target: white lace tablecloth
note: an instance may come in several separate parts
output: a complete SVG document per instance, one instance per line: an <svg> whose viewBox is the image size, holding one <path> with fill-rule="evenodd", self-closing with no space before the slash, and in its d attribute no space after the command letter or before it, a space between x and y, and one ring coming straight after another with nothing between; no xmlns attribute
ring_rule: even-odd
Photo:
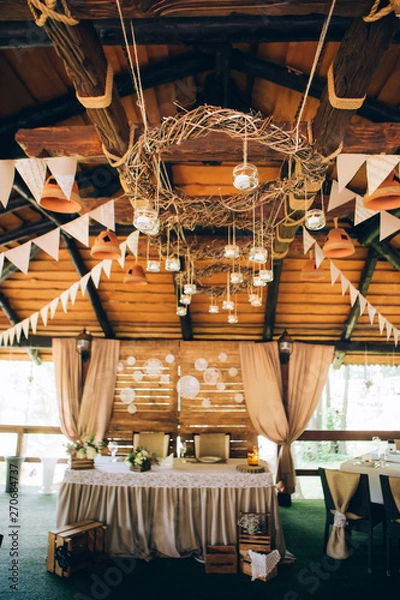
<svg viewBox="0 0 400 600"><path fill-rule="evenodd" d="M350 472L363 473L368 474L371 501L375 503L383 504L383 500L379 476L381 474L393 477L400 477L400 464L398 463L388 461L384 467L380 466L380 462L375 460L369 463L363 462L363 457L358 457L353 459L346 461L340 465L340 470Z"/></svg>
<svg viewBox="0 0 400 600"><path fill-rule="evenodd" d="M151 470L142 473L132 472L127 464L123 462L109 463L96 463L96 468L87 470L66 470L64 479L64 483L71 483L87 485L138 487L171 488L197 488L202 487L255 488L273 485L273 476L269 471L257 474L248 474L239 472L235 467L239 464L245 464L245 459L230 459L225 463L208 464L196 463L186 463L181 459L174 459L174 467L170 469L164 469L155 465Z"/></svg>
<svg viewBox="0 0 400 600"><path fill-rule="evenodd" d="M148 560L157 557L185 557L193 555L203 558L208 545L236 545L238 512L270 512L272 548L277 548L283 557L286 550L276 493L271 473L245 474L236 470L236 464L244 464L245 460L230 460L226 463L214 464L191 464L175 458L173 469L155 469L149 472L139 473L130 471L128 465L121 463L103 463L91 470L67 470L59 494L57 513L57 527L87 519L99 520L107 525L107 551L112 555L131 556Z"/></svg>

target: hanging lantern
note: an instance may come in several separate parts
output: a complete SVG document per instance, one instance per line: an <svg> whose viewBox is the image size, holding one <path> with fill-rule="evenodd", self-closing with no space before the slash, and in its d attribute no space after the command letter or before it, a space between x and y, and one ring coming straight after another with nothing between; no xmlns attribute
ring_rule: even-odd
<svg viewBox="0 0 400 600"><path fill-rule="evenodd" d="M192 300L192 296L189 294L182 294L180 298L180 302L185 305L190 305Z"/></svg>
<svg viewBox="0 0 400 600"><path fill-rule="evenodd" d="M258 264L265 264L267 261L268 255L268 251L267 249L260 246L254 246L250 248L249 256L249 260Z"/></svg>
<svg viewBox="0 0 400 600"><path fill-rule="evenodd" d="M235 259L239 257L239 255L240 251L238 246L234 244L229 244L224 246L224 257L228 259Z"/></svg>
<svg viewBox="0 0 400 600"><path fill-rule="evenodd" d="M219 313L219 309L218 305L212 303L212 304L209 305L208 312L212 314L217 314Z"/></svg>
<svg viewBox="0 0 400 600"><path fill-rule="evenodd" d="M184 284L184 294L189 295L193 295L197 293L197 287L195 283L188 283Z"/></svg>
<svg viewBox="0 0 400 600"><path fill-rule="evenodd" d="M143 233L147 233L151 235L158 233L159 227L159 222L158 215L157 211L151 208L146 206L147 207L139 207L135 208L133 224L137 229Z"/></svg>
<svg viewBox="0 0 400 600"><path fill-rule="evenodd" d="M328 235L328 238L323 247L323 252L326 257L331 258L344 258L353 255L355 251L354 245L346 231L342 228L337 227L338 218L335 218L335 227L331 229Z"/></svg>
<svg viewBox="0 0 400 600"><path fill-rule="evenodd" d="M171 272L175 272L180 270L180 259L176 257L170 257L165 260L165 268L166 270Z"/></svg>
<svg viewBox="0 0 400 600"><path fill-rule="evenodd" d="M239 323L238 322L238 316L236 314L232 313L231 312L228 316L228 323L233 324Z"/></svg>
<svg viewBox="0 0 400 600"><path fill-rule="evenodd" d="M300 276L300 281L307 281L316 282L325 280L326 276L325 271L320 267L317 268L315 261L315 259L310 259L306 261L306 262L301 271Z"/></svg>
<svg viewBox="0 0 400 600"><path fill-rule="evenodd" d="M364 205L366 208L374 210L387 210L400 208L400 182L396 178L393 170L388 177L384 180L372 194L366 194L363 199Z"/></svg>
<svg viewBox="0 0 400 600"><path fill-rule="evenodd" d="M258 275L254 275L252 279L252 285L255 287L262 287L266 286L266 282L261 278L259 274Z"/></svg>
<svg viewBox="0 0 400 600"><path fill-rule="evenodd" d="M233 284L239 284L243 282L243 274L240 272L242 271L232 271L230 274L230 282Z"/></svg>
<svg viewBox="0 0 400 600"><path fill-rule="evenodd" d="M233 310L234 308L234 302L231 300L224 300L222 304L223 311L224 310Z"/></svg>
<svg viewBox="0 0 400 600"><path fill-rule="evenodd" d="M149 272L154 272L152 273L159 272L160 272L161 268L161 264L159 260L148 259L147 262L146 270Z"/></svg>
<svg viewBox="0 0 400 600"><path fill-rule="evenodd" d="M247 191L255 189L258 185L259 181L258 176L258 171L256 166L252 164L246 163L242 163L235 166L233 170L233 184L235 188L241 191Z"/></svg>
<svg viewBox="0 0 400 600"><path fill-rule="evenodd" d="M115 233L107 230L100 233L97 237L93 246L91 250L91 257L102 260L105 259L109 259L111 260L120 258L121 252L118 239Z"/></svg>
<svg viewBox="0 0 400 600"><path fill-rule="evenodd" d="M305 227L312 231L320 230L325 226L326 222L324 212L323 210L316 208L310 209L305 212Z"/></svg>
<svg viewBox="0 0 400 600"><path fill-rule="evenodd" d="M268 283L272 282L274 278L273 270L271 269L260 269L258 273L259 277L263 282Z"/></svg>
<svg viewBox="0 0 400 600"><path fill-rule="evenodd" d="M176 310L176 314L181 317L183 317L187 315L187 306L180 306L178 305Z"/></svg>
<svg viewBox="0 0 400 600"><path fill-rule="evenodd" d="M74 214L80 211L82 207L80 203L80 200L77 183L75 181L73 185L70 199L68 199L53 176L50 176L47 180L44 186L42 196L40 200L40 206L48 210L55 212L67 214Z"/></svg>
<svg viewBox="0 0 400 600"><path fill-rule="evenodd" d="M148 284L145 273L143 269L140 265L136 264L129 268L125 275L123 282L131 284L140 286Z"/></svg>

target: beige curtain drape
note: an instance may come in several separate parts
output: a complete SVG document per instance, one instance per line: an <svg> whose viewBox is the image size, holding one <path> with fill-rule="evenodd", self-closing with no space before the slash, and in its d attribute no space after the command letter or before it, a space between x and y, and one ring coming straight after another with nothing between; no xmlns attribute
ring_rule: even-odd
<svg viewBox="0 0 400 600"><path fill-rule="evenodd" d="M316 407L322 392L333 356L334 348L329 346L306 344L295 342L289 364L288 398L287 415L283 403L281 374L278 345L275 341L262 344L246 343L239 344L239 348L246 403L250 418L257 432L279 445L276 480L280 490L289 494L295 491L295 473L290 446L303 432Z"/></svg>
<svg viewBox="0 0 400 600"><path fill-rule="evenodd" d="M120 342L116 340L92 339L91 356L83 389L81 389L82 367L80 356L76 351L76 339L65 338L55 338L52 343L53 357L55 366L56 384L62 432L71 440L96 433L96 442L104 438L111 415L114 396Z"/></svg>

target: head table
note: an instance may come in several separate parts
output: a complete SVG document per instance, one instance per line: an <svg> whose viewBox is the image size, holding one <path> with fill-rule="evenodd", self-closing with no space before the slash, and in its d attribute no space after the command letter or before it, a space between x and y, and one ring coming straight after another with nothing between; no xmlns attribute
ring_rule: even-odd
<svg viewBox="0 0 400 600"><path fill-rule="evenodd" d="M400 463L396 462L385 461L385 465L381 466L381 461L373 460L366 462L364 457L359 457L346 461L340 465L340 470L351 472L368 474L371 502L382 504L383 502L382 494L379 475L381 474L392 477L400 477Z"/></svg>
<svg viewBox="0 0 400 600"><path fill-rule="evenodd" d="M174 459L172 468L165 469L156 466L150 471L140 473L131 471L125 462L97 462L95 469L83 470L66 470L64 480L61 485L57 510L57 527L87 519L95 519L107 524L107 551L114 555L128 555L147 560L157 557L185 557L193 555L203 559L207 545L230 545L236 543L238 512L271 512L272 548L277 548L284 557L286 549L272 473L268 472L254 474L242 473L236 470L236 465L245 463L244 459L229 459L226 463L208 464L186 462L181 459Z"/></svg>

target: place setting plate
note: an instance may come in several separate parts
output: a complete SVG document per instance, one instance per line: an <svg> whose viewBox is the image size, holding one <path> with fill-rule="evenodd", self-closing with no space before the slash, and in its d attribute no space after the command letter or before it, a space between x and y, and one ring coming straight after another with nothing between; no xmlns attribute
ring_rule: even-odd
<svg viewBox="0 0 400 600"><path fill-rule="evenodd" d="M202 456L197 458L197 461L201 463L206 463L210 464L215 463L222 462L222 458L221 457L209 456Z"/></svg>

